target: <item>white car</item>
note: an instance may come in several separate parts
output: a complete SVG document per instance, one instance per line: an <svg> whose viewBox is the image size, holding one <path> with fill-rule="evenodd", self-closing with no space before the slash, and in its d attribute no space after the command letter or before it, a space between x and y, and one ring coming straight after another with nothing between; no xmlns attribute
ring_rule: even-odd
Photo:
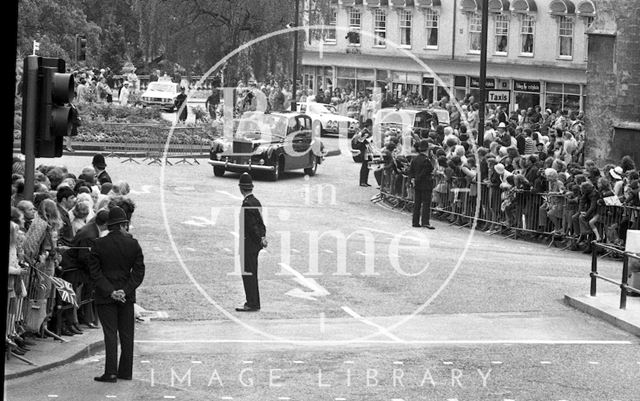
<svg viewBox="0 0 640 401"><path fill-rule="evenodd" d="M345 135L350 138L356 133L359 128L359 122L355 119L338 114L334 106L327 104L312 102L298 103L298 111L311 117L313 122L313 132L317 135L329 134L338 135Z"/></svg>
<svg viewBox="0 0 640 401"><path fill-rule="evenodd" d="M154 82L150 82L147 88L142 94L141 99L143 104L149 106L153 105L156 106L160 106L165 109L172 110L174 109L174 103L176 98L180 92L180 88L179 84L168 81L156 81Z"/></svg>

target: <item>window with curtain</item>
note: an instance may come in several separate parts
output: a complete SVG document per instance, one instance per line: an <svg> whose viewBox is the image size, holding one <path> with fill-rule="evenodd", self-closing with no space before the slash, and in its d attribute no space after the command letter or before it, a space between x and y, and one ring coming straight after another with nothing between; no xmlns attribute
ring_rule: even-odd
<svg viewBox="0 0 640 401"><path fill-rule="evenodd" d="M426 41L426 48L438 48L438 38L439 20L439 16L437 11L433 9L429 8L425 10Z"/></svg>
<svg viewBox="0 0 640 401"><path fill-rule="evenodd" d="M559 42L558 41L559 52L558 53L561 58L570 58L574 55L572 54L573 46L574 20L570 17L560 16L562 17L558 17L558 30Z"/></svg>
<svg viewBox="0 0 640 401"><path fill-rule="evenodd" d="M350 45L359 45L360 43L361 16L361 11L357 8L351 8L349 14L349 30L348 37Z"/></svg>
<svg viewBox="0 0 640 401"><path fill-rule="evenodd" d="M507 54L508 50L509 21L508 15L498 14L495 21L495 40L496 46L495 51L499 54Z"/></svg>
<svg viewBox="0 0 640 401"><path fill-rule="evenodd" d="M401 45L406 46L411 46L411 36L412 16L412 12L409 10L402 10L400 14L400 25L401 41Z"/></svg>
<svg viewBox="0 0 640 401"><path fill-rule="evenodd" d="M331 9L327 25L329 25L329 27L325 32L325 39L323 39L327 42L336 42L336 28L335 28L337 24L337 10L335 9Z"/></svg>
<svg viewBox="0 0 640 401"><path fill-rule="evenodd" d="M533 55L534 49L535 21L533 16L527 14L523 14L521 21L521 54L528 55Z"/></svg>
<svg viewBox="0 0 640 401"><path fill-rule="evenodd" d="M374 35L375 33L374 44L376 46L384 46L386 45L385 41L386 37L386 13L384 9L376 8L374 15Z"/></svg>
<svg viewBox="0 0 640 401"><path fill-rule="evenodd" d="M473 13L469 19L469 52L480 52L481 42L481 32L482 28L481 15L480 13Z"/></svg>

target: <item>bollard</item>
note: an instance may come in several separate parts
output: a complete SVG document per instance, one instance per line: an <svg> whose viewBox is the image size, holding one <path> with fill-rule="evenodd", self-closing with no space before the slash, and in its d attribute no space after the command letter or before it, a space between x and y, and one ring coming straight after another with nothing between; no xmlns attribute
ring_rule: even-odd
<svg viewBox="0 0 640 401"><path fill-rule="evenodd" d="M594 248L592 254L591 272L590 275L591 279L590 296L594 297L596 296L597 282L598 271L597 270L597 246L594 246Z"/></svg>

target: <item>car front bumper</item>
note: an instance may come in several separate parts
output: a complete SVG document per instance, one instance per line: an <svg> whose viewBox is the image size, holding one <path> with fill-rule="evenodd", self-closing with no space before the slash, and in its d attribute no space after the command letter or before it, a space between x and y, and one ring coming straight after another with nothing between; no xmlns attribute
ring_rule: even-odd
<svg viewBox="0 0 640 401"><path fill-rule="evenodd" d="M208 163L215 167L223 167L228 170L245 171L257 170L258 171L275 171L275 166L255 164L250 163L246 164L235 163L227 161L219 160L209 160Z"/></svg>

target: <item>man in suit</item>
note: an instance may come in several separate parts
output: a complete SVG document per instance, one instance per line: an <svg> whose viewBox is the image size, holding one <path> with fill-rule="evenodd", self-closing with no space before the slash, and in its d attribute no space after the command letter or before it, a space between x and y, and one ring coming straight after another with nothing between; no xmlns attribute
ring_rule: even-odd
<svg viewBox="0 0 640 401"><path fill-rule="evenodd" d="M56 193L57 207L62 222L62 226L59 231L59 238L58 245L69 246L73 240L74 235L69 214L69 211L76 205L76 196L73 190L66 186L61 186Z"/></svg>
<svg viewBox="0 0 640 401"><path fill-rule="evenodd" d="M78 301L82 300L90 297L93 290L93 284L89 278L89 262L90 250L100 236L101 232L107 229L107 224L109 212L106 210L100 210L95 217L78 231L74 237L69 250L63 254L61 264L63 271L61 277L73 285ZM76 331L82 331L78 326L78 318L76 309L70 309L65 315L65 319L68 323L67 330L77 334ZM93 308L93 304L86 304L80 307L83 314L84 322L89 328L98 328L94 323Z"/></svg>
<svg viewBox="0 0 640 401"><path fill-rule="evenodd" d="M258 257L260 250L267 246L266 231L261 214L261 205L257 198L252 194L253 185L251 176L246 172L241 175L239 183L240 192L244 197L240 214L240 257L243 270L242 276L246 299L246 303L243 306L236 308L236 311L243 312L251 312L258 311L261 309L258 285Z"/></svg>
<svg viewBox="0 0 640 401"><path fill-rule="evenodd" d="M136 288L142 283L145 273L145 268L143 254L139 243L127 231L129 223L123 210L117 206L110 209L107 224L109 234L96 240L89 257L89 269L91 278L95 285L95 302L99 318L103 328L106 356L104 374L93 379L102 382L115 382L119 379L132 380L135 317L134 312L134 304L136 300ZM121 353L119 364L117 359L118 337L120 341Z"/></svg>
<svg viewBox="0 0 640 401"><path fill-rule="evenodd" d="M369 168L368 164L370 159L369 151L368 147L369 141L372 135L371 131L372 125L372 119L367 119L364 123L363 128L359 134L359 138L357 140L357 149L361 151L362 158L362 162L360 171L359 184L360 186L367 187L372 186L368 182L369 172Z"/></svg>
<svg viewBox="0 0 640 401"><path fill-rule="evenodd" d="M100 185L101 185L107 182L111 183L112 181L110 175L106 171L106 164L104 156L101 154L95 154L92 160L92 164L96 173L96 177Z"/></svg>
<svg viewBox="0 0 640 401"><path fill-rule="evenodd" d="M434 165L431 158L429 147L429 143L425 138L419 142L417 149L419 154L412 159L409 171L409 176L415 191L413 215L412 223L413 227L425 227L429 229L436 229L430 223L430 210L432 198Z"/></svg>

